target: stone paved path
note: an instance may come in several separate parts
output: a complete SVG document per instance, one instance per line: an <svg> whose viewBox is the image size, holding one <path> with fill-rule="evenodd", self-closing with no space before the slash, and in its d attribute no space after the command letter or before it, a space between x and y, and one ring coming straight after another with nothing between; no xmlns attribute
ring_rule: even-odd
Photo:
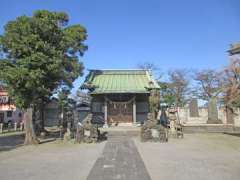
<svg viewBox="0 0 240 180"><path fill-rule="evenodd" d="M149 180L151 179L142 160L138 151L132 139L126 136L122 135L113 135L110 136L101 156L98 159L91 170L87 180L116 180L114 179L123 180Z"/></svg>

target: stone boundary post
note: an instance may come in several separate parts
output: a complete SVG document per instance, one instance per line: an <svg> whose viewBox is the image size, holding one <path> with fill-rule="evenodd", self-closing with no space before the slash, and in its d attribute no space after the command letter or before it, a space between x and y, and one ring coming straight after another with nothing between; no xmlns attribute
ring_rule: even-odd
<svg viewBox="0 0 240 180"><path fill-rule="evenodd" d="M20 125L20 131L23 131L24 129L24 122L21 122Z"/></svg>
<svg viewBox="0 0 240 180"><path fill-rule="evenodd" d="M15 122L14 125L14 131L17 131L17 122Z"/></svg>
<svg viewBox="0 0 240 180"><path fill-rule="evenodd" d="M3 133L3 123L0 123L0 133Z"/></svg>

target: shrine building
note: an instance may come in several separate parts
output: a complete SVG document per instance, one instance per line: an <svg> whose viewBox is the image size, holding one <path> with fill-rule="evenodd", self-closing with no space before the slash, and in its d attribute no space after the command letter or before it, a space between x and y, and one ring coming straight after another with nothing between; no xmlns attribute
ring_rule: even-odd
<svg viewBox="0 0 240 180"><path fill-rule="evenodd" d="M89 93L92 97L91 102L91 112L93 115L93 122L108 125L130 124L137 123L143 123L147 119L147 115L149 111L149 96L151 90L160 88L156 81L148 70L90 70L90 71L81 87L83 89L88 89Z"/></svg>

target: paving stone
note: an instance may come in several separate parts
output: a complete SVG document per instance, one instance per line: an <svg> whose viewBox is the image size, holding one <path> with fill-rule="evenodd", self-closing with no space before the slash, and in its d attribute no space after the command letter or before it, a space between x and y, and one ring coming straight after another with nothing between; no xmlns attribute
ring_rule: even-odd
<svg viewBox="0 0 240 180"><path fill-rule="evenodd" d="M87 180L112 180L116 179L121 180L149 180L151 179L142 160L136 147L133 141L128 136L112 135L105 146L103 153L98 159L91 170Z"/></svg>

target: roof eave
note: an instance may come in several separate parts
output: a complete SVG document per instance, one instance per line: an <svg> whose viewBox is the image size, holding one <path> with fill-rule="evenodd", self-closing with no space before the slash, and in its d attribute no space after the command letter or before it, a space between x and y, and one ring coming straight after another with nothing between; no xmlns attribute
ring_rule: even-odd
<svg viewBox="0 0 240 180"><path fill-rule="evenodd" d="M115 91L113 92L92 92L88 94L93 95L99 95L103 94L101 95L110 94L148 94L151 92L147 91L127 91L123 92L119 91L120 92L116 91L118 92Z"/></svg>

